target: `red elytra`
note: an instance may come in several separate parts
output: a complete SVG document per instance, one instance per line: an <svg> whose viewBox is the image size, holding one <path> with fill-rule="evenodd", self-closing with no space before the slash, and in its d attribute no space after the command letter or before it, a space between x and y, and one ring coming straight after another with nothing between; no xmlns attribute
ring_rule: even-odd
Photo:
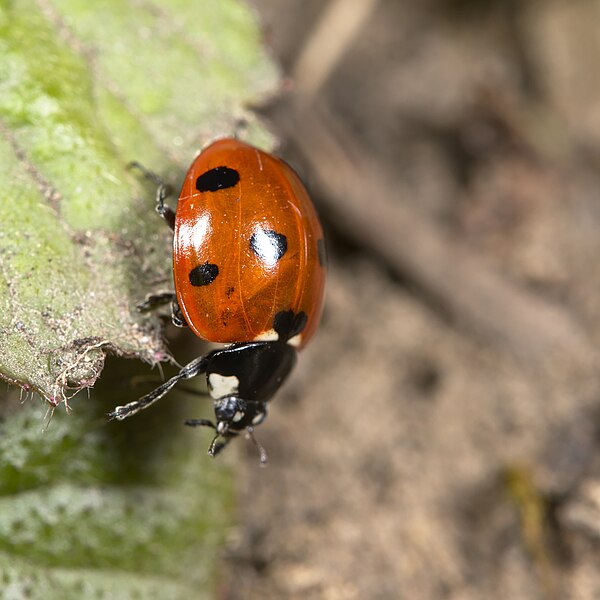
<svg viewBox="0 0 600 600"><path fill-rule="evenodd" d="M174 279L177 298L186 321L198 337L214 342L241 342L270 338L273 332L273 317L281 311L305 312L307 323L298 340L298 348L303 347L314 333L321 314L325 279L323 233L315 210L303 185L293 170L283 161L236 139L221 139L206 147L193 162L186 176L177 205L174 238Z"/></svg>

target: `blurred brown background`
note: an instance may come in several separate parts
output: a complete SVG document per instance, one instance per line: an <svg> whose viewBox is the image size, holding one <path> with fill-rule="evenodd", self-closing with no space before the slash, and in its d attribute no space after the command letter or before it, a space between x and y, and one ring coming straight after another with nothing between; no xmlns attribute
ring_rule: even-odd
<svg viewBox="0 0 600 600"><path fill-rule="evenodd" d="M251 447L241 467L240 529L233 533L227 551L224 598L427 599L600 599L600 374L597 348L600 337L600 68L600 1L454 0L252 0L262 20L267 42L293 81L288 94L265 111L284 143L282 151L307 179L329 235L330 273L326 309L319 335L302 356L296 373L276 401L260 435L271 456L269 469L259 469Z"/></svg>

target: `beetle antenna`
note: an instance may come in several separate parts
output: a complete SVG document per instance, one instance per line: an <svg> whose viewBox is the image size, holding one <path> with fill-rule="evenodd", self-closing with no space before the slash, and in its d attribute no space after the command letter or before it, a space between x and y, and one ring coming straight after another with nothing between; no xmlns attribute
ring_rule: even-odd
<svg viewBox="0 0 600 600"><path fill-rule="evenodd" d="M268 462L268 456L265 448L258 441L254 435L254 427L247 427L246 434L247 439L250 439L257 449L259 453L260 459L259 457L260 466L263 467L267 466Z"/></svg>
<svg viewBox="0 0 600 600"><path fill-rule="evenodd" d="M207 419L189 419L185 421L185 425L193 427L203 426L213 429L216 433L211 442L208 449L208 454L212 457L217 456L230 441L232 438L237 436L237 432L226 431L222 433L218 431L217 426L211 421Z"/></svg>
<svg viewBox="0 0 600 600"><path fill-rule="evenodd" d="M208 454L213 458L217 456L228 444L237 434L234 432L228 432L225 434L217 433L212 440L208 450Z"/></svg>
<svg viewBox="0 0 600 600"><path fill-rule="evenodd" d="M189 419L184 422L184 424L191 427L195 427L202 426L211 428L216 431L216 427L213 422L207 419Z"/></svg>
<svg viewBox="0 0 600 600"><path fill-rule="evenodd" d="M214 457L221 451L225 444L223 443L218 443L218 441L221 437L219 433L216 433L210 444L208 450L208 454L212 457Z"/></svg>

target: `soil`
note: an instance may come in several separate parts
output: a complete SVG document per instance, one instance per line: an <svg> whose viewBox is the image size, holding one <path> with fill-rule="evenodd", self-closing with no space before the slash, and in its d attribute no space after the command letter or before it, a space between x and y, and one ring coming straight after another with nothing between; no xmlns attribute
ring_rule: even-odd
<svg viewBox="0 0 600 600"><path fill-rule="evenodd" d="M600 599L600 374L597 348L600 340L600 88L600 2L427 0L423 2L381 0L365 16L311 99L313 128L293 114L308 82L317 81L321 65L315 60L291 93L265 112L283 140L283 154L306 176L329 237L329 277L325 312L320 329L257 434L269 453L269 468L260 468L251 444L241 446L239 524L227 548L222 596L231 600L304 598L345 599ZM348 20L360 2L321 2L314 0L253 0L264 24L265 37L286 73L298 73L298 59L318 35L327 7L343 6ZM357 166L372 164L344 197L331 183L342 172L324 168L332 154L320 143L307 150L300 139L328 129L346 151L351 144ZM371 197L359 198L359 218L345 219L345 204L368 177L376 178L391 210L403 209L403 223L384 218ZM384 231L398 226L397 238L373 235L369 218ZM432 238L443 251L429 255ZM341 35L332 25L329 41Z"/></svg>

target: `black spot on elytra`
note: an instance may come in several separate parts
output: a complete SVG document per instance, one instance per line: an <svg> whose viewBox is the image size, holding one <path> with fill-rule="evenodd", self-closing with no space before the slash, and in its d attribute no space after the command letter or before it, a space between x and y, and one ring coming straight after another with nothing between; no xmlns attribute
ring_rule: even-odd
<svg viewBox="0 0 600 600"><path fill-rule="evenodd" d="M231 298L231 297L235 291L235 288L232 286L227 288L225 293L226 293L227 298Z"/></svg>
<svg viewBox="0 0 600 600"><path fill-rule="evenodd" d="M296 314L291 310L286 311L280 311L274 316L273 327L281 341L287 341L303 331L307 323L307 315L302 311Z"/></svg>
<svg viewBox="0 0 600 600"><path fill-rule="evenodd" d="M219 267L215 264L206 262L206 263L197 266L190 271L189 278L191 285L199 287L209 285L215 280L219 273Z"/></svg>
<svg viewBox="0 0 600 600"><path fill-rule="evenodd" d="M196 189L200 192L214 192L223 189L230 188L236 186L240 179L239 172L226 166L220 166L207 171L198 177L196 181Z"/></svg>
<svg viewBox="0 0 600 600"><path fill-rule="evenodd" d="M250 240L250 247L255 254L265 262L269 264L274 264L283 257L287 250L287 240L286 236L273 230L269 230L259 229L254 232Z"/></svg>
<svg viewBox="0 0 600 600"><path fill-rule="evenodd" d="M327 255L325 241L322 237L321 239L317 240L317 250L318 260L321 267L325 267L327 263Z"/></svg>

